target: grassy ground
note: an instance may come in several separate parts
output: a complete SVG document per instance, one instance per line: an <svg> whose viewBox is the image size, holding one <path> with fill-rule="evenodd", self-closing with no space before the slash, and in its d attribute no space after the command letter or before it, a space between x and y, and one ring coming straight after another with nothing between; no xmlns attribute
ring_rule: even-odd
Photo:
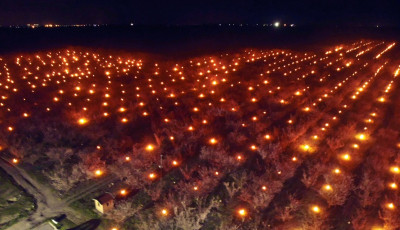
<svg viewBox="0 0 400 230"><path fill-rule="evenodd" d="M91 199L87 199L83 198L70 204L70 208L71 207L78 211L84 216L88 219L98 218L99 216L99 214L98 213L94 211L94 203Z"/></svg>
<svg viewBox="0 0 400 230"><path fill-rule="evenodd" d="M28 173L30 177L31 177L41 184L44 185L49 188L56 194L60 193L55 189L53 188L49 182L48 176L47 178L40 169L40 168L30 165L22 163L18 166L21 168L27 173Z"/></svg>
<svg viewBox="0 0 400 230"><path fill-rule="evenodd" d="M4 229L9 226L15 223L20 219L29 215L33 211L35 207L33 198L29 195L24 192L21 188L13 184L12 179L2 170L0 170L0 229Z"/></svg>
<svg viewBox="0 0 400 230"><path fill-rule="evenodd" d="M62 226L61 230L66 230L72 228L76 226L77 225L68 219L64 219L62 222Z"/></svg>

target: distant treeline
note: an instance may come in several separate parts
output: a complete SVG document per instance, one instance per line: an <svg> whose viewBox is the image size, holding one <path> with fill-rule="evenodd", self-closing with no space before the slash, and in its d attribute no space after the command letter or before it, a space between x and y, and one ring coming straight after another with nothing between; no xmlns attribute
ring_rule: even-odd
<svg viewBox="0 0 400 230"><path fill-rule="evenodd" d="M371 39L397 40L400 36L400 29L392 28L381 28L349 27L344 28L326 27L283 27L279 28L265 27L211 26L106 26L102 27L54 28L0 28L0 54L36 51L45 51L50 49L77 46L99 49L110 49L116 51L141 52L165 55L166 53L170 57L179 57L223 52L245 48L275 48L306 49L315 48L316 44L327 45L339 42L337 41L349 42L364 38Z"/></svg>

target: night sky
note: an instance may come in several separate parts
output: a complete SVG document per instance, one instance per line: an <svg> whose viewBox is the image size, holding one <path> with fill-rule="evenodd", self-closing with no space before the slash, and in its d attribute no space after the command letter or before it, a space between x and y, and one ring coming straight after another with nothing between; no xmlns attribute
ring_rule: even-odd
<svg viewBox="0 0 400 230"><path fill-rule="evenodd" d="M323 0L309 1L289 1L285 0L275 1L240 1L236 0L226 1L207 0L191 1L164 1L144 0L140 1L104 0L91 1L87 0L0 0L0 25L12 25L32 23L47 24L45 23L60 24L126 24L132 22L139 24L174 24L189 25L193 24L242 23L271 23L276 20L299 25L349 25L372 26L379 25L400 26L400 2L383 0L365 1L327 1Z"/></svg>

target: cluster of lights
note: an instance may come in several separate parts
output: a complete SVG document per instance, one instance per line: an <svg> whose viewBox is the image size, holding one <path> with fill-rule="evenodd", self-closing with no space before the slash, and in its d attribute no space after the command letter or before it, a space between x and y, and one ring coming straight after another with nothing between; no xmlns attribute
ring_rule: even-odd
<svg viewBox="0 0 400 230"><path fill-rule="evenodd" d="M49 101L42 107L47 111L52 111L56 108L80 108L76 114L71 115L73 124L85 128L100 121L117 117L117 122L123 127L127 127L136 120L131 115L136 114L143 119L152 119L153 114L163 113L160 126L167 129L176 123L175 114L166 108L186 108L191 117L190 123L182 125L181 130L194 137L208 128L207 132L202 142L212 148L219 148L225 141L219 133L212 130L214 117L207 117L209 108L220 108L233 114L248 113L241 123L241 129L249 129L268 120L269 113L267 109L259 110L265 101L276 104L281 108L295 108L304 112L295 116L286 117L286 127L296 127L304 116L309 116L319 111L318 104L331 102L347 84L355 79L358 73L369 65L360 61L360 57L382 43L362 42L349 46L337 46L320 57L311 53L293 53L286 51L248 51L239 57L219 58L214 57L176 64L165 69L155 63L153 73L143 77L145 72L141 72L144 67L142 60L102 57L101 55L69 51L65 54L53 52L46 57L35 58L35 62L43 63L36 67L47 65L58 66L44 79L37 77L34 66L23 64L29 60L22 56L16 62L18 66L27 68L22 82L28 85L29 90L33 94L53 85L58 86L57 91L49 93ZM373 76L364 81L354 89L349 89L350 95L346 95L346 101L336 108L337 114L321 118L318 129L313 129L312 135L305 138L299 149L304 152L314 152L324 140L326 134L320 131L328 131L335 126L343 111L352 108L353 100L358 100L362 94L368 91L373 80L385 65L381 65ZM356 154L364 149L362 145L371 141L372 132L359 130L353 137L351 154L341 152L338 159L339 164L352 164L352 160L357 159ZM236 80L230 74L253 62L266 63L261 73L257 75L258 79L247 82ZM245 148L255 154L263 149L264 145L275 143L280 137L268 127L260 131L262 139L251 140L246 144ZM1 107L15 111L8 102L10 97L17 97L12 92L18 91L13 85L11 76L0 82L0 86L8 91L1 99ZM314 93L306 83L305 78L314 78L322 85L329 77L332 84L321 92ZM230 94L236 90L244 90L248 96L238 105L230 105ZM166 159L170 168L185 165L185 157L174 156ZM144 144L142 148L146 151L146 155L153 155L161 150L159 145ZM18 116L28 120L35 115L31 107L18 112ZM369 128L378 119L375 112L364 120ZM295 152L289 159L292 165L300 165L296 161L302 161L302 156ZM322 188L325 192L333 192L337 189L336 185L325 184ZM172 137L170 133L166 140L175 144L181 141L178 134ZM147 174L147 180L154 180L163 175L152 172ZM245 153L230 156L240 162L245 161ZM241 207L236 213L241 217L247 217L248 211ZM396 44L393 43L375 57L378 59ZM388 94L378 98L378 102L387 102L380 105L388 104ZM326 69L331 69L338 77L334 79L328 74L324 74ZM98 74L95 69L100 69L104 82L94 79ZM390 168L392 174L400 174L400 170L396 165ZM134 161L125 152L123 156L126 164ZM214 175L220 178L227 172L213 170ZM202 192L203 188L196 184L191 192ZM315 205L310 208L315 213L321 213L321 208ZM121 83L125 78L134 81L136 85ZM351 75L343 76L346 69L355 69ZM385 93L389 93L392 88L393 80L385 89ZM274 73L282 73L282 80L272 77ZM14 131L15 127L11 123L6 126L9 132ZM122 189L118 192L122 196L127 195L129 190ZM101 176L103 171L99 169L94 171L95 176ZM391 181L389 188L395 190L398 185ZM262 184L261 191L266 192L272 190ZM167 216L169 211L163 208L160 215ZM282 93L286 88L293 87L291 93ZM194 104L187 104L186 100L192 96ZM335 168L332 173L340 175L341 169ZM158 111L154 111L153 101L157 101ZM399 76L400 67L394 72L394 77ZM392 202L386 206L391 209L396 208ZM258 110L244 109L247 105ZM17 164L19 160L14 158L12 163ZM356 59L348 58L353 53ZM79 69L71 66L80 64ZM284 170L277 170L280 176ZM279 27L279 21L274 26ZM101 116L96 116L99 110Z"/></svg>

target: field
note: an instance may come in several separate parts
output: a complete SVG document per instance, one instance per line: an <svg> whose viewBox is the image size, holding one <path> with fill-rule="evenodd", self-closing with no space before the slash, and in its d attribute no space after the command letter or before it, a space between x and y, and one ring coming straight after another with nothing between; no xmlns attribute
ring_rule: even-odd
<svg viewBox="0 0 400 230"><path fill-rule="evenodd" d="M360 40L355 42L315 47L309 51L282 49L252 49L186 58L132 54L76 48L62 49L54 51L4 55L0 59L0 133L1 156L16 166L40 175L45 185L58 193L63 204L56 207L78 209L94 219L92 198L104 192L111 192L116 198L115 209L101 217L103 230L115 227L119 229L400 229L400 197L398 192L400 168L399 144L400 112L400 93L397 86L400 72L400 61L397 56L399 45L392 41ZM81 223L81 216L69 210L72 222Z"/></svg>

